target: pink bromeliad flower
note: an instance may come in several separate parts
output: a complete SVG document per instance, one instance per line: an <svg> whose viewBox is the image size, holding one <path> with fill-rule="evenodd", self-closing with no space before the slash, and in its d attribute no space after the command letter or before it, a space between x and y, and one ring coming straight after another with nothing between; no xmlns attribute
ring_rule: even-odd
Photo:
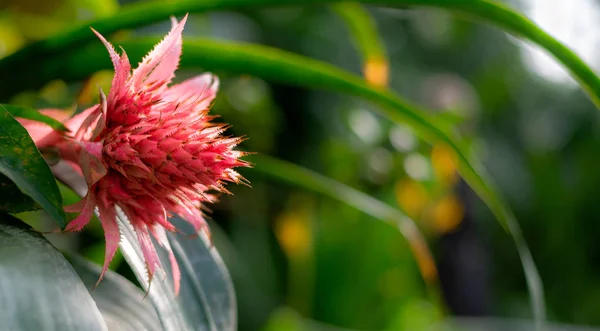
<svg viewBox="0 0 600 331"><path fill-rule="evenodd" d="M215 201L210 191L227 192L223 186L224 182L238 182L244 179L232 168L249 165L239 159L245 153L232 150L242 139L220 136L227 126L212 123L208 111L218 89L218 79L210 74L204 74L170 86L182 51L182 32L187 16L180 23L174 19L171 31L143 60L133 72L125 51L120 56L102 35L94 31L107 48L115 70L112 86L107 97L101 94L100 103L69 119L56 110L46 110L46 114L64 121L71 132L65 136L40 123L22 120L40 149L53 148L59 151L61 157L85 177L88 187L87 195L78 203L64 208L71 212L80 212L79 216L68 224L66 231L80 231L90 220L97 206L105 235L106 245L103 276L114 256L120 240L116 208L120 207L135 229L146 263L150 280L157 268L162 267L150 236L154 237L163 248L168 250L175 280L175 292L179 291L179 269L164 232L176 230L169 220L174 212L193 225L196 231L209 231L201 210L203 203Z"/></svg>

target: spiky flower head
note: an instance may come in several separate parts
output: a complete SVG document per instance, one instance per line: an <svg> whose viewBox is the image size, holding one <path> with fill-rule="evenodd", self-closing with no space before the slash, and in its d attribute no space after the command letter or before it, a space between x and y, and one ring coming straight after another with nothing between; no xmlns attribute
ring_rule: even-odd
<svg viewBox="0 0 600 331"><path fill-rule="evenodd" d="M86 197L76 204L66 207L67 211L80 212L79 216L68 224L66 231L80 231L89 221L97 206L106 241L105 259L102 274L106 271L118 247L120 234L116 218L117 206L125 213L136 232L143 253L150 279L157 268L162 267L151 237L169 251L175 283L175 291L179 291L179 269L164 232L177 230L168 219L175 213L194 226L197 231L208 231L202 211L203 204L215 201L210 192L227 192L223 185L227 182L238 182L244 179L232 168L249 165L240 159L243 153L232 149L240 142L240 138L222 137L225 125L212 123L208 111L219 85L218 79L210 74L204 74L170 86L182 51L182 32L187 16L179 24L174 18L171 31L142 61L133 72L125 51L120 56L104 37L94 31L107 48L115 70L111 88L107 97L101 94L100 103L66 121L66 126L73 132L67 137L61 137L45 128L36 130L39 126L26 125L40 147L56 147L64 159L72 164L85 178L89 188Z"/></svg>

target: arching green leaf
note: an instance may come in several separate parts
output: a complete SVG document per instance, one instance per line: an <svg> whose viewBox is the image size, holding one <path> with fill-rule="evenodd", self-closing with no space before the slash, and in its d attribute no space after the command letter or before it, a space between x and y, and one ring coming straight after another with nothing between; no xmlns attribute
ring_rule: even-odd
<svg viewBox="0 0 600 331"><path fill-rule="evenodd" d="M426 241L412 219L398 210L368 195L332 179L294 164L262 155L254 155L248 158L255 164L254 169L266 176L331 198L346 204L359 210L398 229L407 240L415 257L424 280L437 291L437 272L434 260Z"/></svg>
<svg viewBox="0 0 600 331"><path fill-rule="evenodd" d="M65 215L62 204L62 199L55 180L49 167L44 160L42 156L24 127L4 108L0 105L0 172L14 182L19 189L25 194L29 196L43 208L47 211L52 218L63 228L66 224Z"/></svg>
<svg viewBox="0 0 600 331"><path fill-rule="evenodd" d="M189 12L200 12L212 10L231 10L263 6L320 4L341 2L337 0L217 0L213 1L183 0L166 1L154 0L131 4L122 8L116 15L87 22L55 36L33 44L0 61L0 72L5 77L12 77L0 82L0 101L19 90L25 88L37 87L47 81L34 75L10 75L16 68L25 71L38 69L49 56L58 56L62 53L69 53L78 45L94 39L93 35L89 33L89 27L93 26L97 31L106 34L122 29L135 27L166 19L171 15L182 15ZM435 7L449 10L466 18L486 22L539 45L555 57L581 85L599 109L600 107L600 80L593 70L572 51L526 18L503 5L489 0L362 0L358 2L391 7ZM38 70L32 73L43 73Z"/></svg>
<svg viewBox="0 0 600 331"><path fill-rule="evenodd" d="M67 128L60 122L49 116L44 115L37 110L29 107L9 104L0 104L0 106L7 110L12 116L18 118L22 118L36 121L44 123L57 130L63 131L67 131Z"/></svg>
<svg viewBox="0 0 600 331"><path fill-rule="evenodd" d="M389 62L386 48L381 39L377 30L376 23L372 18L369 13L361 4L354 2L345 2L331 5L332 10L343 20L349 32L350 38L361 56L363 63L363 73L367 81L377 86L386 86L388 81L389 71Z"/></svg>

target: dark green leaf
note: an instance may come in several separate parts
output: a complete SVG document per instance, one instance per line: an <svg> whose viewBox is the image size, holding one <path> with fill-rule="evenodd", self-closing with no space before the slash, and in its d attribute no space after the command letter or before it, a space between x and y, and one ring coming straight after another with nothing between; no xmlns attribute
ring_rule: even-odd
<svg viewBox="0 0 600 331"><path fill-rule="evenodd" d="M122 276L112 270L108 270L102 280L97 287L90 291L90 293L108 325L110 331L161 331L162 329L155 310L150 301L144 300L145 294L144 292ZM101 271L101 267L78 256L74 256L69 258L72 265L86 286L91 289L95 286L99 278Z"/></svg>
<svg viewBox="0 0 600 331"><path fill-rule="evenodd" d="M0 330L59 330L63 331L98 330L108 330L97 307L85 286L64 257L44 238L38 233L31 230L23 223L8 214L0 214Z"/></svg>
<svg viewBox="0 0 600 331"><path fill-rule="evenodd" d="M62 205L62 199L54 177L49 167L44 160L42 156L24 127L5 109L0 106L0 172L12 180L23 193L29 196L50 214L50 215L58 224L62 229L66 224L65 216Z"/></svg>
<svg viewBox="0 0 600 331"><path fill-rule="evenodd" d="M7 177L1 174L0 175L0 198L0 213L17 213L36 210L40 209L40 206L28 196L22 193L16 185Z"/></svg>
<svg viewBox="0 0 600 331"><path fill-rule="evenodd" d="M7 110L13 117L22 118L36 121L44 123L57 130L64 131L68 131L66 127L59 121L58 121L53 118L48 116L41 113L37 110L32 108L23 106L7 104L0 104L0 106Z"/></svg>

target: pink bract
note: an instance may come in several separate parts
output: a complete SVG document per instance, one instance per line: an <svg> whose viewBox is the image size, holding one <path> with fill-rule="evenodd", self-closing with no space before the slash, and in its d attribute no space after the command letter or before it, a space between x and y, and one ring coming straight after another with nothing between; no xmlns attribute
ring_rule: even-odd
<svg viewBox="0 0 600 331"><path fill-rule="evenodd" d="M62 158L84 176L88 185L88 194L79 202L64 209L81 214L67 225L67 231L80 231L90 220L96 207L105 233L106 245L103 276L114 256L120 240L120 234L116 218L116 206L122 209L134 228L145 259L150 280L157 268L162 267L151 237L169 252L175 283L175 292L179 291L179 270L164 231L176 231L168 219L175 213L194 226L197 231L209 231L201 209L203 204L216 200L209 192L227 192L223 186L225 182L238 182L244 179L232 168L249 165L239 159L245 153L232 150L242 139L221 136L226 125L212 123L208 114L211 103L216 95L219 83L216 77L207 73L170 86L182 51L182 32L187 16L179 23L174 19L171 31L142 61L133 71L124 50L120 56L102 35L94 31L107 48L115 70L112 86L108 96L101 95L100 103L69 119L58 110L45 110L47 114L64 121L71 132L65 136L42 124L24 120L22 121L40 148L53 148L59 151Z"/></svg>

